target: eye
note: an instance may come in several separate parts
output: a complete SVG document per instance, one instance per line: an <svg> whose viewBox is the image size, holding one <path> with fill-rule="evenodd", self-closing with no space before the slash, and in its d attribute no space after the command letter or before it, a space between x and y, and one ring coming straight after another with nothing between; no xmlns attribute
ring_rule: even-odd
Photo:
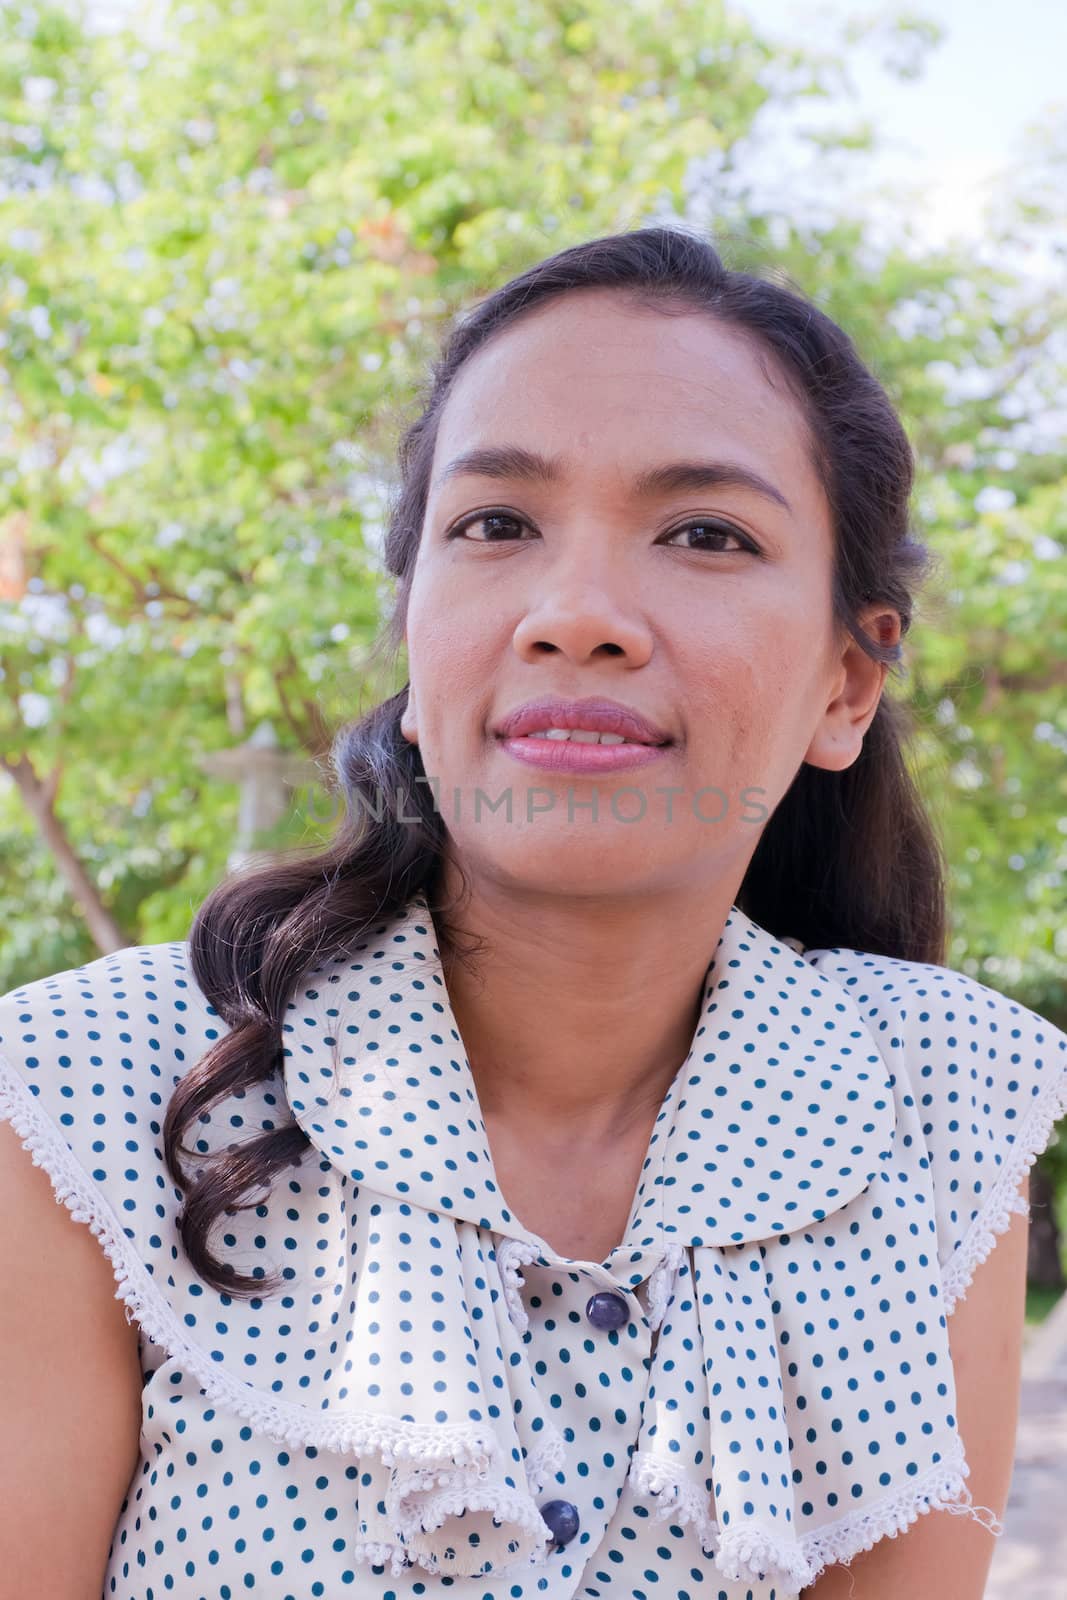
<svg viewBox="0 0 1067 1600"><path fill-rule="evenodd" d="M515 514L501 510L488 510L473 514L455 525L447 534L448 539L467 537L472 542L490 543L503 542L516 542L515 530L531 527L524 519ZM484 535L469 535L468 530L484 524Z"/></svg>
<svg viewBox="0 0 1067 1600"><path fill-rule="evenodd" d="M721 539L733 538L742 549L755 553L759 553L753 541L733 525L710 518L700 518L691 521L664 536L663 543L672 543L679 535L694 534L701 536L682 548L717 551L722 550Z"/></svg>
<svg viewBox="0 0 1067 1600"><path fill-rule="evenodd" d="M491 509L471 514L455 525L445 536L449 540L462 537L473 543L525 542L523 530L532 538L537 538L536 530L520 515L501 509ZM758 550L752 540L731 524L710 518L694 519L664 536L662 543L672 543L681 536L695 536L683 548L725 553L722 540L733 539L736 547L758 555ZM480 527L483 532L476 534L469 531Z"/></svg>

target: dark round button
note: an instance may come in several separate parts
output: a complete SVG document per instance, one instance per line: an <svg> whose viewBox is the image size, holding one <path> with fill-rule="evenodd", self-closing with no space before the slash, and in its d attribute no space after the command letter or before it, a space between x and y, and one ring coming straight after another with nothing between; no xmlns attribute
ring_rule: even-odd
<svg viewBox="0 0 1067 1600"><path fill-rule="evenodd" d="M603 1330L614 1330L624 1326L630 1321L630 1312L626 1301L618 1294L611 1292L599 1292L590 1298L585 1308L588 1320L596 1327Z"/></svg>
<svg viewBox="0 0 1067 1600"><path fill-rule="evenodd" d="M548 1526L556 1544L563 1546L570 1542L578 1532L580 1521L578 1511L573 1504L564 1500L558 1499L549 1502L541 1508L542 1517Z"/></svg>

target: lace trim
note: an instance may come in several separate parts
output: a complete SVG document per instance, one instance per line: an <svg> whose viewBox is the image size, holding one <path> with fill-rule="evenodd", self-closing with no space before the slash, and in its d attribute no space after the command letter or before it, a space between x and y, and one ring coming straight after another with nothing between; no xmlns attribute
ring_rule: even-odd
<svg viewBox="0 0 1067 1600"><path fill-rule="evenodd" d="M1063 1073L1058 1080L1054 1077L1031 1107L1003 1161L997 1178L980 1212L942 1270L943 1303L946 1317L950 1315L969 1287L978 1266L991 1254L998 1238L1008 1230L1013 1215L1029 1215L1029 1207L1018 1191L1021 1180L1050 1142L1057 1121L1067 1114L1067 1073Z"/></svg>
<svg viewBox="0 0 1067 1600"><path fill-rule="evenodd" d="M551 1531L530 1499L501 1485L481 1490L472 1490L462 1487L445 1488L425 1499L413 1498L402 1493L388 1502L388 1511L403 1541L409 1562L413 1556L430 1575L478 1577L499 1571L503 1575L520 1562L538 1566L544 1563L552 1547ZM508 1559L503 1564L487 1559L484 1552L472 1546L468 1552L457 1551L453 1545L443 1551L419 1547L422 1535L437 1533L448 1519L479 1511L489 1511L497 1519L507 1520L508 1526L526 1536L525 1540L513 1539L509 1542Z"/></svg>
<svg viewBox="0 0 1067 1600"><path fill-rule="evenodd" d="M1005 1531L991 1508L974 1507L965 1480L971 1471L964 1456L962 1439L957 1435L942 1461L932 1468L915 1484L890 1493L869 1507L853 1512L826 1528L813 1531L801 1538L801 1549L811 1565L810 1583L825 1566L849 1562L860 1552L870 1549L883 1538L896 1536L915 1523L920 1515L936 1510L969 1516L983 1525L997 1538ZM985 1522L982 1512L991 1520Z"/></svg>
<svg viewBox="0 0 1067 1600"><path fill-rule="evenodd" d="M47 1171L57 1200L65 1205L75 1220L86 1224L98 1239L112 1267L117 1282L116 1297L123 1300L149 1339L180 1360L211 1400L217 1400L254 1427L297 1449L312 1445L339 1452L376 1453L386 1467L423 1462L470 1468L483 1481L500 1446L492 1434L471 1425L430 1426L360 1412L323 1417L238 1382L219 1368L201 1348L191 1342L135 1251L105 1198L97 1190L22 1080L0 1055L0 1121L9 1121L35 1164Z"/></svg>
<svg viewBox="0 0 1067 1600"><path fill-rule="evenodd" d="M677 1241L671 1241L666 1245L663 1258L650 1276L648 1290L648 1320L651 1331L655 1331L660 1327L668 1309L673 1293L673 1280L685 1257L685 1250Z"/></svg>
<svg viewBox="0 0 1067 1600"><path fill-rule="evenodd" d="M720 1571L730 1582L749 1584L770 1580L775 1585L788 1585L791 1590L799 1593L811 1580L814 1574L803 1553L801 1544L794 1540L782 1540L769 1535L767 1530L755 1524L741 1523L721 1533L714 1559Z"/></svg>
<svg viewBox="0 0 1067 1600"><path fill-rule="evenodd" d="M749 1584L767 1579L801 1589L812 1583L824 1567L848 1562L886 1537L893 1537L915 1523L919 1516L935 1509L972 1517L997 1537L1005 1530L990 1508L974 1507L965 1481L970 1470L964 1456L962 1440L957 1433L943 1459L915 1483L893 1491L871 1505L793 1540L777 1538L759 1525L744 1522L724 1531L710 1515L710 1497L703 1487L675 1471L669 1461L644 1452L635 1456L631 1469L635 1493L658 1499L655 1520L672 1520L694 1528L706 1553L714 1558L722 1575L730 1581Z"/></svg>
<svg viewBox="0 0 1067 1600"><path fill-rule="evenodd" d="M502 1241L496 1251L497 1264L501 1277L505 1302L511 1320L521 1337L527 1332L529 1324L528 1314L522 1296L524 1282L520 1267L530 1264L538 1259L539 1251L528 1242L520 1239L509 1238Z"/></svg>
<svg viewBox="0 0 1067 1600"><path fill-rule="evenodd" d="M713 1553L719 1536L719 1525L710 1515L711 1496L693 1481L679 1474L671 1461L647 1452L637 1452L632 1460L630 1472L635 1494L658 1500L654 1515L656 1521L673 1520L684 1526L692 1526L700 1538L703 1547L709 1554Z"/></svg>
<svg viewBox="0 0 1067 1600"><path fill-rule="evenodd" d="M483 1560L480 1567L461 1571L453 1564L445 1568L433 1553L420 1554L414 1561L401 1544L367 1541L353 1545L351 1552L353 1563L366 1563L369 1567L388 1568L391 1577L401 1577L418 1565L430 1575L443 1576L484 1577L497 1570L504 1576L521 1562L541 1566L547 1561L548 1547L534 1549L525 1558L520 1555L520 1540L511 1540L508 1547L506 1564L498 1566ZM455 1564L456 1550L451 1546L444 1557L447 1562Z"/></svg>
<svg viewBox="0 0 1067 1600"><path fill-rule="evenodd" d="M546 1427L544 1438L537 1448L526 1455L523 1463L531 1496L539 1495L545 1488L550 1479L565 1468L565 1440L558 1430ZM410 1468L397 1469L398 1479L402 1479L404 1492L415 1489L420 1491L440 1487L455 1487L471 1483L476 1476L478 1481L485 1481L488 1475L484 1470L478 1473L469 1467L435 1469L418 1467Z"/></svg>
<svg viewBox="0 0 1067 1600"><path fill-rule="evenodd" d="M533 1453L527 1456L525 1469L531 1495L540 1495L554 1476L565 1470L566 1452L564 1436L553 1427L544 1440Z"/></svg>

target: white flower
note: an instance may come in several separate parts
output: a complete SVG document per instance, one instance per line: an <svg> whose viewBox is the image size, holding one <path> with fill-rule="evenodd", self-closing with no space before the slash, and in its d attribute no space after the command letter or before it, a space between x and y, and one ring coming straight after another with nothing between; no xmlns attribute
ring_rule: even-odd
<svg viewBox="0 0 1067 1600"><path fill-rule="evenodd" d="M974 501L975 510L981 514L1005 511L1012 508L1016 502L1016 496L1013 490L993 485L987 485L980 490Z"/></svg>

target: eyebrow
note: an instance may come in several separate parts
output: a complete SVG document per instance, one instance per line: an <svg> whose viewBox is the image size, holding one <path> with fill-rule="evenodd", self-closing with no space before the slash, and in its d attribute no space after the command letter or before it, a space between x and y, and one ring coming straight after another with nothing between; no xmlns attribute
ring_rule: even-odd
<svg viewBox="0 0 1067 1600"><path fill-rule="evenodd" d="M680 460L645 469L633 478L631 488L639 496L724 487L746 488L776 503L792 514L792 509L784 494L773 484L756 472L742 464L725 461ZM435 479L435 488L458 476L474 475L498 479L516 479L544 483L555 483L563 474L563 462L519 446L504 445L474 449L454 458Z"/></svg>

